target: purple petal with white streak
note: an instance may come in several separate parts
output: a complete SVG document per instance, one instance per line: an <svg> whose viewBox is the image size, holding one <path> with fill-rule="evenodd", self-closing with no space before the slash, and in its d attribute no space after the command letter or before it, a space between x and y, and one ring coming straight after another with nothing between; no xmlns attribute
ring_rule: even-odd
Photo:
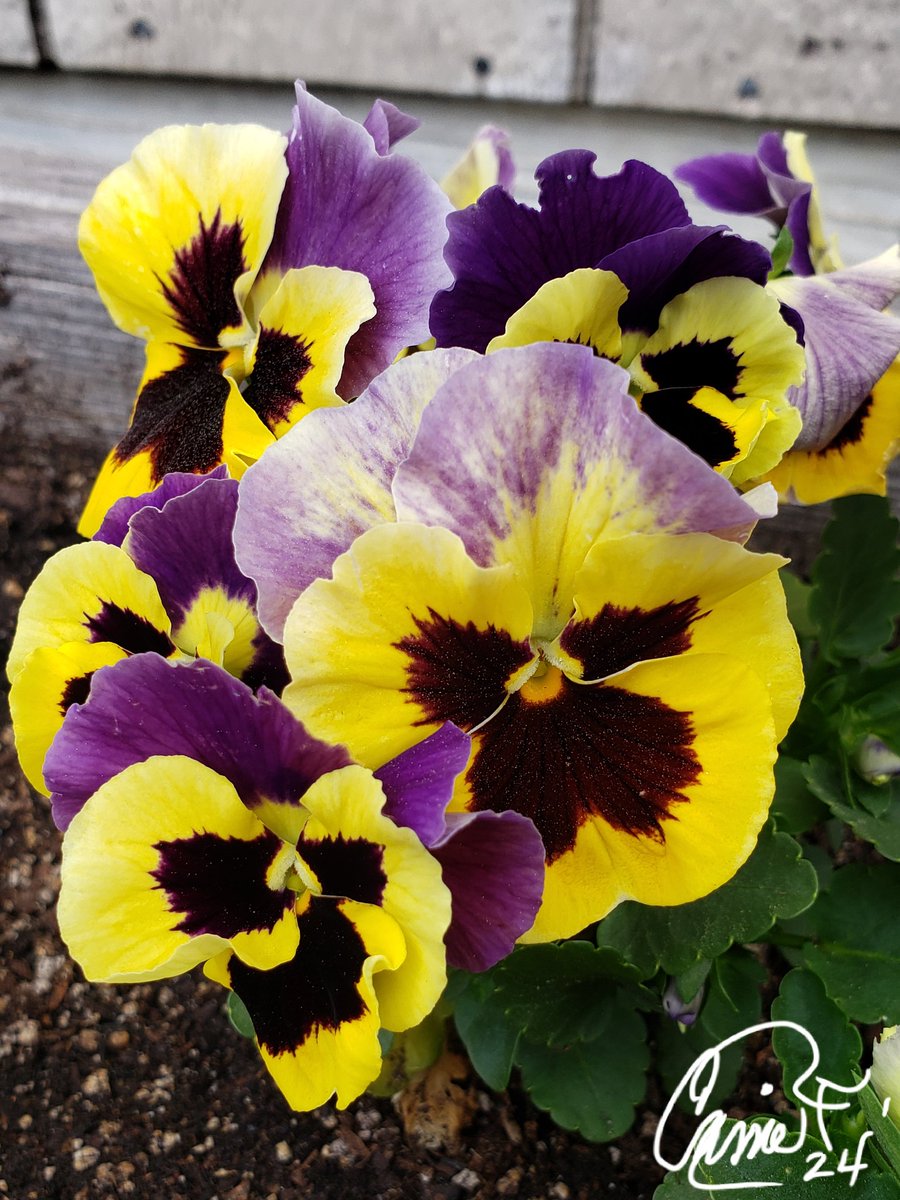
<svg viewBox="0 0 900 1200"><path fill-rule="evenodd" d="M518 938L531 928L541 902L544 880L544 846L533 822L512 811L501 813L449 814L445 839L431 851L441 864L443 879L452 895L452 919L445 936L448 964L473 972L486 970L511 952Z"/></svg>
<svg viewBox="0 0 900 1200"><path fill-rule="evenodd" d="M846 423L865 400L874 384L900 353L900 320L868 306L853 295L853 284L846 288L834 283L835 273L811 277L783 277L769 285L776 295L799 313L804 323L804 338L807 361L805 382L789 392L789 400L801 413L803 426L794 450L815 450L824 447Z"/></svg>
<svg viewBox="0 0 900 1200"><path fill-rule="evenodd" d="M127 767L155 755L186 755L202 763L231 781L244 803L253 808L268 800L296 805L317 777L352 763L346 751L315 740L275 696L263 689L258 696L218 666L203 661L174 665L153 654L139 654L99 671L92 677L90 697L84 705L73 705L45 760L45 779L52 793L53 819L63 830L97 788Z"/></svg>
<svg viewBox="0 0 900 1200"><path fill-rule="evenodd" d="M289 171L264 272L313 265L332 266L360 272L368 278L375 296L376 316L362 326L348 344L339 390L344 399L358 395L406 346L417 344L428 337L428 309L433 294L448 285L449 273L441 255L446 236L445 219L451 208L448 199L419 166L407 158L379 154L368 131L313 97L299 84L292 129L286 154Z"/></svg>
<svg viewBox="0 0 900 1200"><path fill-rule="evenodd" d="M383 813L398 824L412 829L427 848L445 838L447 826L445 811L452 795L455 779L466 769L471 747L471 738L449 721L432 735L390 761L376 771L375 776L382 784L387 797Z"/></svg>
<svg viewBox="0 0 900 1200"><path fill-rule="evenodd" d="M505 331L507 321L545 282L579 268L594 268L608 255L637 239L690 222L674 184L647 164L629 160L615 176L599 177L592 171L596 156L589 151L571 150L549 157L537 169L540 209L516 203L501 185L488 189L476 204L447 218L450 235L444 254L456 280L450 289L435 296L431 311L431 329L439 346L462 345L483 353L490 340Z"/></svg>
<svg viewBox="0 0 900 1200"><path fill-rule="evenodd" d="M181 472L172 472L166 475L158 487L150 492L135 496L126 496L117 501L110 509L92 540L101 541L120 547L128 533L130 517L145 507L160 509L172 498L183 495L193 490L209 479L228 479L228 469L224 464L205 475Z"/></svg>
<svg viewBox="0 0 900 1200"><path fill-rule="evenodd" d="M348 407L315 409L271 448L241 479L234 539L237 562L258 587L258 613L261 624L274 639L282 640L285 620L296 598L316 577L330 578L332 563L363 531L396 518L391 486L397 468L408 455L425 405L453 373L477 357L469 351L455 349L415 354L397 362L372 383L361 397Z"/></svg>
<svg viewBox="0 0 900 1200"><path fill-rule="evenodd" d="M368 131L374 141L377 152L383 156L389 153L394 144L408 136L420 127L421 122L417 118L405 113L392 103L379 98L375 100L363 123L364 128Z"/></svg>

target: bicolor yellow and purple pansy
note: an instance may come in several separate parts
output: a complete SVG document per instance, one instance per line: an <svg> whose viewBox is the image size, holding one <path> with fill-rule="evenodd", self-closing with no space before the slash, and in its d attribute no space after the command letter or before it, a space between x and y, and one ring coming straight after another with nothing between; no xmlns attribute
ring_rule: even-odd
<svg viewBox="0 0 900 1200"><path fill-rule="evenodd" d="M673 171L676 178L690 186L702 202L721 211L761 216L770 220L779 228L787 226L794 244L788 266L793 274L803 276L833 271L841 266L834 239L826 239L818 203L815 180L805 149L806 135L791 130L781 134L770 130L760 136L755 155L732 153L703 156L681 164Z"/></svg>
<svg viewBox="0 0 900 1200"><path fill-rule="evenodd" d="M246 808L282 840L296 845L302 831L308 851L304 859L323 885L328 866L311 842L304 797L319 777L353 764L345 748L315 740L280 701L264 687L257 694L209 662L171 665L155 655L140 655L119 664L116 671L97 672L88 701L72 708L45 761L45 775L52 794L53 817L64 830L93 794L126 769L153 756L182 756L195 760L230 782ZM456 778L466 766L470 745L467 735L448 725L375 773L384 792L384 814L400 827L411 829L438 861L452 897L452 918L444 939L450 964L472 970L485 970L510 952L517 938L531 926L539 904L543 881L543 847L531 822L515 814L446 815ZM126 715L141 708L141 723L130 725ZM339 894L360 900L345 881Z"/></svg>
<svg viewBox="0 0 900 1200"><path fill-rule="evenodd" d="M515 178L515 166L506 132L498 127L488 124L478 131L464 155L441 180L441 187L450 200L454 208L460 210L474 204L488 188L498 184L512 195Z"/></svg>
<svg viewBox="0 0 900 1200"><path fill-rule="evenodd" d="M128 432L107 458L82 518L81 531L91 536L116 497L149 491L170 471L206 472L224 462L235 478L292 424L317 406L340 404L339 383L346 372L341 394L353 396L413 337L427 335L427 308L435 289L447 283L441 255L447 200L412 161L383 157L369 131L312 98L301 86L290 139L255 126L168 127L148 136L127 163L103 181L80 223L80 245L111 315L120 327L148 341L147 360ZM408 132L411 120L390 106L376 105L369 117L381 142ZM365 323L366 335L348 351L348 343Z"/></svg>
<svg viewBox="0 0 900 1200"><path fill-rule="evenodd" d="M544 841L548 871L543 904L529 939L569 936L628 896L650 903L684 903L723 883L749 854L771 799L775 745L795 712L800 686L798 658L776 573L781 559L751 555L710 532L751 524L756 516L728 484L672 438L644 421L628 393L628 374L582 347L546 344L499 351L455 370L424 409L412 447L387 480L397 520L375 511L368 532L358 533L361 505L349 499L353 543L333 564L333 578L313 581L294 604L284 630L291 681L284 700L316 735L345 743L357 760L376 768L450 720L472 735L472 755L452 801L457 812L519 812L533 819ZM277 505L285 462L272 472L265 502L266 459L255 468L256 493L238 540L238 555ZM290 438L296 460L325 475L331 464L308 455L303 425ZM326 418L355 439L352 409ZM379 381L386 394L395 366Z"/></svg>
<svg viewBox="0 0 900 1200"><path fill-rule="evenodd" d="M225 477L223 469L209 478L174 473L151 495L125 499L112 509L94 541L68 547L50 559L25 596L7 665L14 730L24 771L35 787L44 790L41 768L44 757L70 706L87 698L94 671L125 656L152 652L166 659L202 657L222 663L228 671L255 687L266 684L279 692L287 680L282 651L261 629L255 613L256 587L235 565L232 538L238 483Z"/></svg>

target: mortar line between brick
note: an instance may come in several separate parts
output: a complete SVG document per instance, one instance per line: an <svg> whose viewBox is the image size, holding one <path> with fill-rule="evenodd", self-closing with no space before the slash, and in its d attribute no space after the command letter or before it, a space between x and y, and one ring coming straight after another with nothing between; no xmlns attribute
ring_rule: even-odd
<svg viewBox="0 0 900 1200"><path fill-rule="evenodd" d="M594 76L594 50L595 32L599 19L602 0L576 0L574 31L574 55L572 85L572 100L577 103L587 104L591 102Z"/></svg>
<svg viewBox="0 0 900 1200"><path fill-rule="evenodd" d="M28 0L28 9L32 30L32 34L39 61L38 66L42 68L56 68L56 63L52 53L52 40L49 33L49 22L44 7L43 0Z"/></svg>

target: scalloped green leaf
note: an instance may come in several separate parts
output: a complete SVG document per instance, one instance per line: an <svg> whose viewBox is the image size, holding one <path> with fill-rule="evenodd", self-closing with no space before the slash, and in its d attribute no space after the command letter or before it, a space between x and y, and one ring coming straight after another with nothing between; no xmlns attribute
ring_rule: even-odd
<svg viewBox="0 0 900 1200"><path fill-rule="evenodd" d="M529 1040L551 1046L580 1041L592 1041L610 1033L610 1023L616 1019L618 993L623 985L630 989L632 1007L636 1001L654 1007L658 1002L654 995L640 986L640 972L611 949L596 949L589 941L574 940L557 945L547 944L519 948L493 972L498 1002L514 1026Z"/></svg>
<svg viewBox="0 0 900 1200"><path fill-rule="evenodd" d="M783 225L775 238L771 252L772 266L768 274L768 279L776 279L784 273L793 254L794 244L792 236L787 225Z"/></svg>
<svg viewBox="0 0 900 1200"><path fill-rule="evenodd" d="M888 501L883 497L859 495L837 499L833 505L833 518L823 534L823 549L812 570L813 587L808 612L818 629L820 651L831 663L872 655L887 645L893 634L895 621L900 610L900 550L898 546L898 521L891 516Z"/></svg>
<svg viewBox="0 0 900 1200"><path fill-rule="evenodd" d="M859 837L873 844L883 856L895 862L900 862L900 778L881 785L874 785L854 776L849 781L852 797L847 794L847 789L836 766L827 759L814 756L805 770L810 788L828 807L833 815L850 826Z"/></svg>
<svg viewBox="0 0 900 1200"><path fill-rule="evenodd" d="M508 1084L521 1027L508 1017L494 983L495 970L481 975L471 975L464 989L455 996L453 1012L456 1028L477 1073L492 1090L503 1091Z"/></svg>
<svg viewBox="0 0 900 1200"><path fill-rule="evenodd" d="M597 944L617 950L626 961L634 963L647 979L661 966L668 974L679 975L700 958L715 958L732 944L759 940L779 918L792 918L809 907L817 893L817 876L811 864L802 857L801 848L793 838L766 826L750 859L726 885L699 901L671 908L655 908L631 902L622 904L598 925Z"/></svg>
<svg viewBox="0 0 900 1200"><path fill-rule="evenodd" d="M843 1012L827 995L821 979L810 971L800 968L789 972L782 980L778 997L772 1002L771 1019L792 1021L807 1030L815 1040L821 1056L816 1073L834 1083L851 1086L858 1071L862 1045L858 1029L850 1024ZM811 1064L811 1048L805 1038L789 1029L778 1029L773 1032L773 1049L782 1065L784 1091L792 1097L794 1083Z"/></svg>
<svg viewBox="0 0 900 1200"><path fill-rule="evenodd" d="M522 1038L516 1051L515 1060L521 1070L523 1083L535 1104L549 1113L556 1123L566 1129L579 1131L588 1141L609 1141L625 1133L634 1119L634 1110L645 1094L645 1075L650 1058L644 1021L629 1003L628 997L621 993L611 998L609 1009L609 1036L589 1042L576 1042L566 1047L549 1046Z"/></svg>
<svg viewBox="0 0 900 1200"><path fill-rule="evenodd" d="M775 775L776 787L771 814L777 830L790 834L798 834L809 830L821 820L824 814L821 798L811 789L806 777L806 764L782 753L775 764Z"/></svg>
<svg viewBox="0 0 900 1200"><path fill-rule="evenodd" d="M801 953L804 963L821 978L828 994L851 1019L872 1024L880 1022L897 1023L900 1019L900 920L900 868L891 862L871 867L853 863L834 872L828 891L821 894L809 916L816 941L803 947Z"/></svg>

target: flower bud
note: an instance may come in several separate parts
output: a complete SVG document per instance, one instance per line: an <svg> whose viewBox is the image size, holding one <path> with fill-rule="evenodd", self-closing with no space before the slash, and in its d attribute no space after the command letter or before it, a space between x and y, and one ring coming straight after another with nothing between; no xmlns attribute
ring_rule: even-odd
<svg viewBox="0 0 900 1200"><path fill-rule="evenodd" d="M900 1026L893 1026L884 1029L880 1038L873 1045L873 1062L871 1072L871 1083L879 1098L883 1101L890 1099L889 1116L895 1125L900 1129Z"/></svg>
<svg viewBox="0 0 900 1200"><path fill-rule="evenodd" d="M881 739L874 735L868 735L861 744L856 754L856 767L858 772L867 782L877 785L884 785L900 773L900 757L891 750Z"/></svg>

